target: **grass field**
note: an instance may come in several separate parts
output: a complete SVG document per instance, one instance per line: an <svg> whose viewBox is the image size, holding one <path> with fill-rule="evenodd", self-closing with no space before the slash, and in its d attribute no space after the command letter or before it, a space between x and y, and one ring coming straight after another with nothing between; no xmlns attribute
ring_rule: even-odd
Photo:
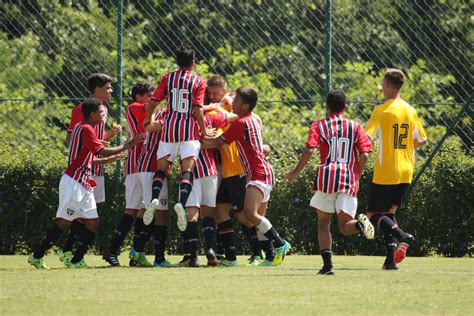
<svg viewBox="0 0 474 316"><path fill-rule="evenodd" d="M46 271L36 270L27 263L27 256L0 256L0 315L25 314L46 314L51 315L90 314L103 315L112 314L159 315L252 314L257 315L358 314L443 314L472 315L474 311L474 260L467 258L458 259L436 258L407 258L396 272L379 270L384 259L380 257L340 256L334 258L337 276L315 276L322 262L318 256L288 256L282 267L197 268L107 268L105 263L97 256L86 256L86 262L95 269L71 270L65 269L53 254L44 258L52 270ZM121 263L127 263L126 256L121 256ZM178 261L179 257L170 257L171 262ZM244 262L245 258L239 258L240 262Z"/></svg>

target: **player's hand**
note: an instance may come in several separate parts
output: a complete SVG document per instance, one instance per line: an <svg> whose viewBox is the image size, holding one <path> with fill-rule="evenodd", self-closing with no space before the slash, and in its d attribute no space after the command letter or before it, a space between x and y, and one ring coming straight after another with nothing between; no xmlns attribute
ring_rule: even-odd
<svg viewBox="0 0 474 316"><path fill-rule="evenodd" d="M229 94L227 94L222 98L221 102L224 104L232 105L233 101L233 97Z"/></svg>
<svg viewBox="0 0 474 316"><path fill-rule="evenodd" d="M112 135L116 136L117 135L121 133L122 131L122 126L120 125L113 125L112 129L111 130Z"/></svg>
<svg viewBox="0 0 474 316"><path fill-rule="evenodd" d="M206 127L204 131L201 134L201 138L208 137L215 137L217 133L216 130L217 129L212 128L208 128Z"/></svg>
<svg viewBox="0 0 474 316"><path fill-rule="evenodd" d="M105 147L106 145L106 147L110 145L110 142L109 141L101 140L100 140Z"/></svg>
<svg viewBox="0 0 474 316"><path fill-rule="evenodd" d="M284 174L284 178L288 181L286 182L292 183L297 177L297 175L295 171L293 170L291 171L290 171Z"/></svg>
<svg viewBox="0 0 474 316"><path fill-rule="evenodd" d="M148 117L148 116L144 119L143 123L143 127L146 129L149 124L150 126L151 121L151 117Z"/></svg>
<svg viewBox="0 0 474 316"><path fill-rule="evenodd" d="M135 137L125 144L128 145L125 147L130 148L135 146L139 143L143 141L145 137L143 133L138 133Z"/></svg>

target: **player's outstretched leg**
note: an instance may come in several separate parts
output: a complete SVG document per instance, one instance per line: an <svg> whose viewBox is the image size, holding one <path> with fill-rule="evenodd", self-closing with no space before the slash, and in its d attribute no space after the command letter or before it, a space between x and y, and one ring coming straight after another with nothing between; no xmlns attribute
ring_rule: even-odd
<svg viewBox="0 0 474 316"><path fill-rule="evenodd" d="M28 258L28 262L36 268L39 269L50 269L44 262L43 258L46 251L52 247L57 241L60 237L63 232L63 230L56 222L46 233L45 237L43 239L33 252Z"/></svg>

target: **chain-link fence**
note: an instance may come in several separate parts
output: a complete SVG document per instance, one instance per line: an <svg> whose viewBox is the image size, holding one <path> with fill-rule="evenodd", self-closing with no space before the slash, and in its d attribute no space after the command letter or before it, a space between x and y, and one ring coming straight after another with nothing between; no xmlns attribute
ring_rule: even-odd
<svg viewBox="0 0 474 316"><path fill-rule="evenodd" d="M130 100L126 94L135 82L145 80L157 84L161 75L174 68L173 49L182 42L193 43L198 53L197 71L206 78L215 73L225 75L232 90L244 84L259 89L261 101L256 109L264 120L266 140L280 156L293 156L303 147L310 122L325 115L323 97L330 87L343 87L351 101L349 116L365 123L373 108L382 99L380 81L384 68L392 66L402 68L407 72L409 80L403 91L404 98L417 108L424 121L432 146L420 154L425 155L445 133L472 91L472 39L474 35L471 21L472 10L467 1L393 1L390 5L385 1L310 1L306 0L290 1L122 1L91 1L4 1L0 8L0 54L3 66L0 76L0 101L2 142L13 147L38 144L66 152L65 127L69 120L71 107L87 96L86 77L93 72L109 73L118 79L115 90L125 92L109 102L113 120L123 123L122 106ZM469 105L447 140L471 154L473 144L472 109Z"/></svg>

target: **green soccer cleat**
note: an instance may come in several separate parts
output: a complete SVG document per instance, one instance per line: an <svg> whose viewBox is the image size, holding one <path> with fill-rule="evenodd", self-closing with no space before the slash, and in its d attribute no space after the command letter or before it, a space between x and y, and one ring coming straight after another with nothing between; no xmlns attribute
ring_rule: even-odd
<svg viewBox="0 0 474 316"><path fill-rule="evenodd" d="M137 264L136 266L141 267L152 267L152 263L147 259L144 252L135 252L133 257L131 256L130 255L131 262L133 262Z"/></svg>
<svg viewBox="0 0 474 316"><path fill-rule="evenodd" d="M248 261L246 265L244 266L248 267L252 266L256 266L260 265L263 261L260 256L251 256Z"/></svg>
<svg viewBox="0 0 474 316"><path fill-rule="evenodd" d="M64 252L60 251L58 255L59 256L59 260L64 263L64 264L67 268L70 262L73 257L73 255L72 251L68 251Z"/></svg>
<svg viewBox="0 0 474 316"><path fill-rule="evenodd" d="M272 263L274 262L267 260L263 260L262 262L257 265L260 266L265 267L269 267L273 266Z"/></svg>
<svg viewBox="0 0 474 316"><path fill-rule="evenodd" d="M276 266L281 265L287 253L291 248L291 246L286 240L284 244L284 245L280 247L275 249L275 257L272 263L273 266Z"/></svg>
<svg viewBox="0 0 474 316"><path fill-rule="evenodd" d="M85 262L83 258L82 260L76 263L70 262L68 266L66 266L70 269L80 269L89 268L89 267Z"/></svg>
<svg viewBox="0 0 474 316"><path fill-rule="evenodd" d="M233 260L233 261L225 259L219 262L219 266L222 267L239 267L239 264L237 260Z"/></svg>
<svg viewBox="0 0 474 316"><path fill-rule="evenodd" d="M43 259L43 258L38 259L34 258L33 253L29 256L28 260L28 264L29 263L35 267L37 269L43 269L48 270L50 269L45 263Z"/></svg>

